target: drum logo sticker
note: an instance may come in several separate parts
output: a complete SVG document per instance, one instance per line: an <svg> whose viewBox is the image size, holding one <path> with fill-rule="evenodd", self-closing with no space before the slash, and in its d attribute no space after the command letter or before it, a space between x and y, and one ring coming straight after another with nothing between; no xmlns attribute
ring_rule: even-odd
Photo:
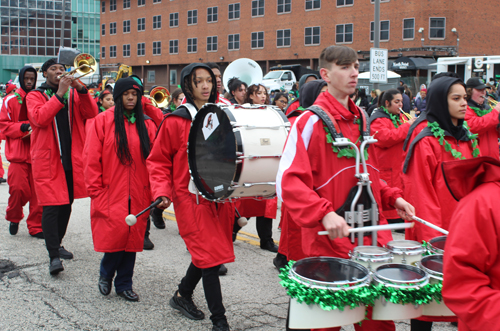
<svg viewBox="0 0 500 331"><path fill-rule="evenodd" d="M219 121L217 116L216 113L212 112L213 113L208 113L205 117L203 121L203 125L202 130L204 137L206 141L210 136L216 129L219 125Z"/></svg>
<svg viewBox="0 0 500 331"><path fill-rule="evenodd" d="M222 184L214 187L214 192L216 193L221 191L225 188L224 187Z"/></svg>

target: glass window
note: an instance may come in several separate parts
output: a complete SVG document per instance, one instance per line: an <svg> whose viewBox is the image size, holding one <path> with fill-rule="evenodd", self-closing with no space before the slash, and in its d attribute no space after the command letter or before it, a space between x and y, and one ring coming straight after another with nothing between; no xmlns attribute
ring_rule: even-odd
<svg viewBox="0 0 500 331"><path fill-rule="evenodd" d="M217 22L218 20L218 7L211 7L207 8L207 22L209 23L213 22Z"/></svg>
<svg viewBox="0 0 500 331"><path fill-rule="evenodd" d="M179 23L179 13L170 13L170 27L178 27Z"/></svg>
<svg viewBox="0 0 500 331"><path fill-rule="evenodd" d="M337 0L337 5L338 7L345 6L349 6L353 5L353 1L355 0Z"/></svg>
<svg viewBox="0 0 500 331"><path fill-rule="evenodd" d="M104 36L105 36L106 24L102 24L101 27L101 35Z"/></svg>
<svg viewBox="0 0 500 331"><path fill-rule="evenodd" d="M291 30L289 29L285 29L283 30L277 30L277 47L289 47L291 44Z"/></svg>
<svg viewBox="0 0 500 331"><path fill-rule="evenodd" d="M161 41L155 41L157 42L153 42L153 55L161 55Z"/></svg>
<svg viewBox="0 0 500 331"><path fill-rule="evenodd" d="M153 70L148 70L147 73L147 78L149 83L155 83L155 71Z"/></svg>
<svg viewBox="0 0 500 331"><path fill-rule="evenodd" d="M106 48L107 47L103 46L102 45L101 50L100 58L103 59L105 58L106 50Z"/></svg>
<svg viewBox="0 0 500 331"><path fill-rule="evenodd" d="M207 37L207 52L216 52L218 49L218 37L216 36L209 36L211 37Z"/></svg>
<svg viewBox="0 0 500 331"><path fill-rule="evenodd" d="M130 33L131 20L130 22L130 20L126 20L124 21L123 22L123 33Z"/></svg>
<svg viewBox="0 0 500 331"><path fill-rule="evenodd" d="M110 11L116 11L117 6L116 1L117 0L110 0Z"/></svg>
<svg viewBox="0 0 500 331"><path fill-rule="evenodd" d="M321 7L321 0L306 0L305 3L305 10L311 10L320 9Z"/></svg>
<svg viewBox="0 0 500 331"><path fill-rule="evenodd" d="M197 38L188 38L187 51L189 53L196 53L197 51Z"/></svg>
<svg viewBox="0 0 500 331"><path fill-rule="evenodd" d="M110 35L115 35L116 33L116 22L112 22L111 24L110 22Z"/></svg>
<svg viewBox="0 0 500 331"><path fill-rule="evenodd" d="M173 69L175 70L170 70L170 85L177 85L177 70Z"/></svg>
<svg viewBox="0 0 500 331"><path fill-rule="evenodd" d="M153 16L153 29L161 29L161 15L156 15L158 16Z"/></svg>
<svg viewBox="0 0 500 331"><path fill-rule="evenodd" d="M130 57L130 44L126 44L124 45L123 46L123 57Z"/></svg>
<svg viewBox="0 0 500 331"><path fill-rule="evenodd" d="M306 27L305 30L305 45L319 45L320 43L320 28L319 26L317 27Z"/></svg>
<svg viewBox="0 0 500 331"><path fill-rule="evenodd" d="M291 11L291 0L278 0L277 5L277 13L290 13Z"/></svg>
<svg viewBox="0 0 500 331"><path fill-rule="evenodd" d="M105 13L106 2L104 1L102 1L101 4L101 12L104 13ZM40 1L37 2L40 3Z"/></svg>
<svg viewBox="0 0 500 331"><path fill-rule="evenodd" d="M264 47L264 32L252 32L251 37L251 48L254 49L259 49Z"/></svg>
<svg viewBox="0 0 500 331"><path fill-rule="evenodd" d="M445 38L445 18L430 18L430 25L429 38L437 38L442 39L440 38Z"/></svg>
<svg viewBox="0 0 500 331"><path fill-rule="evenodd" d="M252 17L255 17L264 16L264 7L265 1L263 0L252 0Z"/></svg>
<svg viewBox="0 0 500 331"><path fill-rule="evenodd" d="M131 1L129 0L123 0L123 8L125 9L129 9L130 7Z"/></svg>
<svg viewBox="0 0 500 331"><path fill-rule="evenodd" d="M140 18L137 20L138 24L138 31L145 31L145 18Z"/></svg>
<svg viewBox="0 0 500 331"><path fill-rule="evenodd" d="M153 0L153 4L157 3L161 3L161 0Z"/></svg>
<svg viewBox="0 0 500 331"><path fill-rule="evenodd" d="M193 25L197 24L197 10L189 10L188 13L188 25Z"/></svg>
<svg viewBox="0 0 500 331"><path fill-rule="evenodd" d="M353 24L339 24L341 25L336 25L336 42L337 44L346 43L352 43L353 41Z"/></svg>
<svg viewBox="0 0 500 331"><path fill-rule="evenodd" d="M169 53L172 54L178 54L178 40L170 40L169 43Z"/></svg>
<svg viewBox="0 0 500 331"><path fill-rule="evenodd" d="M116 46L110 46L110 58L116 58Z"/></svg>
<svg viewBox="0 0 500 331"><path fill-rule="evenodd" d="M228 50L239 50L240 46L240 35L238 34L231 34L229 35L228 36Z"/></svg>
<svg viewBox="0 0 500 331"><path fill-rule="evenodd" d="M228 9L228 19L230 20L239 19L240 17L240 3L236 3L232 4L229 4Z"/></svg>
<svg viewBox="0 0 500 331"><path fill-rule="evenodd" d="M380 21L380 41L388 41L389 39L390 21ZM370 25L370 41L372 41L373 43L374 37L374 22L371 22Z"/></svg>
<svg viewBox="0 0 500 331"><path fill-rule="evenodd" d="M403 19L403 39L414 39L414 35L415 19L413 18L409 19Z"/></svg>
<svg viewBox="0 0 500 331"><path fill-rule="evenodd" d="M138 0L138 6L140 7L141 6L145 6L145 0Z"/></svg>
<svg viewBox="0 0 500 331"><path fill-rule="evenodd" d="M145 54L145 43L138 43L137 46L137 55L140 56L144 56Z"/></svg>

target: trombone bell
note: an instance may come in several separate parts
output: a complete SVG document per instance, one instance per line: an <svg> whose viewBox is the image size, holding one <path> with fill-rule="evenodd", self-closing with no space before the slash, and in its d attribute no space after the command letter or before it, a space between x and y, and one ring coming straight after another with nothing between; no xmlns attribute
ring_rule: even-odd
<svg viewBox="0 0 500 331"><path fill-rule="evenodd" d="M170 95L169 91L165 88L160 86L158 86L151 90L149 95L151 99L155 101L157 105L158 108L166 108L170 100Z"/></svg>
<svg viewBox="0 0 500 331"><path fill-rule="evenodd" d="M73 75L77 72L80 76L73 78L73 80L79 79L92 73L96 72L97 68L97 65L94 57L89 54L85 53L79 53L75 58L73 64L75 68L69 72L63 74L58 77L59 79L65 76L69 75Z"/></svg>

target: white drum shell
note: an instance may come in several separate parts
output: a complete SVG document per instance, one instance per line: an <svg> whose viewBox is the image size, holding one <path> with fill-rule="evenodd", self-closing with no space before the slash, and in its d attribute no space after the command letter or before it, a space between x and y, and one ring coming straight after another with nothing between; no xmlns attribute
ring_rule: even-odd
<svg viewBox="0 0 500 331"><path fill-rule="evenodd" d="M292 298L290 304L289 329L311 329L337 327L345 325L348 325L362 321L365 317L366 306L362 305L353 309L348 306L345 307L343 311L337 310L325 311L318 304L308 305L304 303L299 303L296 299Z"/></svg>
<svg viewBox="0 0 500 331"><path fill-rule="evenodd" d="M389 250L383 247L362 246L358 246L354 248L353 252L349 254L351 256L351 260L356 262L364 266L370 270L374 270L380 265L394 262L392 255ZM374 249L378 250L375 252L372 250Z"/></svg>
<svg viewBox="0 0 500 331"><path fill-rule="evenodd" d="M398 255L393 252L393 263L395 263L408 264L413 265L417 262L421 260L422 256L422 254L414 255ZM404 263L403 262L403 257L405 261Z"/></svg>
<svg viewBox="0 0 500 331"><path fill-rule="evenodd" d="M395 304L388 301L384 298L378 298L375 302L375 304L373 308L372 317L373 320L403 320L415 318L419 317L423 315L423 306L421 305L406 304L406 305L399 304Z"/></svg>
<svg viewBox="0 0 500 331"><path fill-rule="evenodd" d="M426 316L455 316L455 314L447 307L443 301L439 303L435 302L437 301L433 301L429 304L423 305L423 315Z"/></svg>

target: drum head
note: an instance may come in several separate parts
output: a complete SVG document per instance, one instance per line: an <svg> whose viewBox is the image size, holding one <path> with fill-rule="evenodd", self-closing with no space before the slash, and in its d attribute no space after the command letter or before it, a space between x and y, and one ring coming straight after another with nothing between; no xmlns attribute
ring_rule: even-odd
<svg viewBox="0 0 500 331"><path fill-rule="evenodd" d="M442 276L443 272L443 255L437 254L435 255L430 255L423 257L420 263L424 270L432 274L437 274Z"/></svg>
<svg viewBox="0 0 500 331"><path fill-rule="evenodd" d="M233 192L229 189L233 180L235 180L237 167L236 162L237 140L230 122L235 120L229 117L231 113L224 110L218 106L213 104L206 104L197 113L190 130L188 144L188 158L191 175L196 186L202 195L209 200L217 200L226 198Z"/></svg>
<svg viewBox="0 0 500 331"><path fill-rule="evenodd" d="M386 256L391 253L390 252L387 248L375 246L358 246L354 248L354 252L361 256L372 256L377 257Z"/></svg>
<svg viewBox="0 0 500 331"><path fill-rule="evenodd" d="M427 274L422 270L416 267L410 265L402 264L385 264L378 267L375 272L375 276L380 280L384 282L393 283L417 283L427 279Z"/></svg>
<svg viewBox="0 0 500 331"><path fill-rule="evenodd" d="M445 250L445 247L447 236L441 236L433 238L429 241L430 247L431 245L431 250L438 253L443 254Z"/></svg>

